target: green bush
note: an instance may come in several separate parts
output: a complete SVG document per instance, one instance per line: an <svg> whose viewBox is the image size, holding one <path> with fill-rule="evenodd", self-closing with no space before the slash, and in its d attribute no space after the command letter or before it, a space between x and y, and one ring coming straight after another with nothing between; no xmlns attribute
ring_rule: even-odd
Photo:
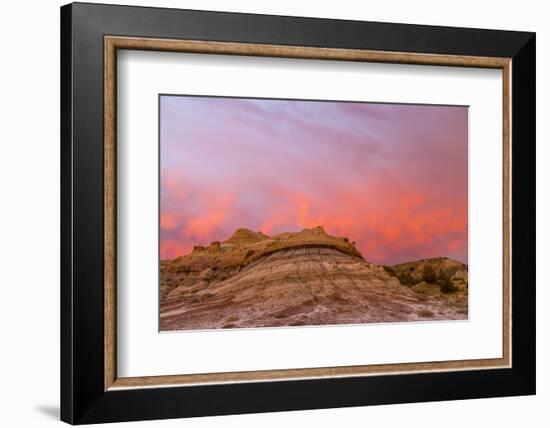
<svg viewBox="0 0 550 428"><path fill-rule="evenodd" d="M421 283L423 279L420 277L415 276L411 275L411 285L415 285Z"/></svg>
<svg viewBox="0 0 550 428"><path fill-rule="evenodd" d="M421 282L422 280L421 278L413 276L409 272L405 272L405 273L397 275L398 280L399 280L402 285L411 286L413 286Z"/></svg>
<svg viewBox="0 0 550 428"><path fill-rule="evenodd" d="M442 293L449 293L457 291L458 289L453 283L448 274L442 270L440 270L438 277L438 284L440 285Z"/></svg>
<svg viewBox="0 0 550 428"><path fill-rule="evenodd" d="M426 264L423 269L422 278L425 282L430 283L435 283L437 280L437 275L432 265L430 264Z"/></svg>
<svg viewBox="0 0 550 428"><path fill-rule="evenodd" d="M406 273L398 275L398 279L401 284L407 286L413 285L412 284L412 278L410 274L411 273L406 272Z"/></svg>
<svg viewBox="0 0 550 428"><path fill-rule="evenodd" d="M451 293L457 291L458 289L450 280L449 282L442 285L441 286L441 291L444 293Z"/></svg>
<svg viewBox="0 0 550 428"><path fill-rule="evenodd" d="M398 276L397 275L395 271L392 267L388 266L383 266L383 268L387 274L388 273L390 276L394 277Z"/></svg>

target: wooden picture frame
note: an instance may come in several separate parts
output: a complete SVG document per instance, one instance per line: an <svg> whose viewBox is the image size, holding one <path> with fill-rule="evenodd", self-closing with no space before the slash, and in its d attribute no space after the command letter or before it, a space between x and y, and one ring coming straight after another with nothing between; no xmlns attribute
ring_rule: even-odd
<svg viewBox="0 0 550 428"><path fill-rule="evenodd" d="M529 33L240 14L75 3L61 8L61 130L62 250L61 317L61 419L74 424L378 404L531 394L535 391L535 34ZM503 358L395 364L124 378L116 375L116 51L120 49L195 53L453 66L502 69L503 80L503 293Z"/></svg>

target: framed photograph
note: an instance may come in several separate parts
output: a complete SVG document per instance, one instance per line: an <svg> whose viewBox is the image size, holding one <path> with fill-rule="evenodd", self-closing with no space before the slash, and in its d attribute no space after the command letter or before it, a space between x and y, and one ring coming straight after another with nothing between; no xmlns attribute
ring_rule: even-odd
<svg viewBox="0 0 550 428"><path fill-rule="evenodd" d="M535 33L75 3L61 8L61 250L61 420L75 424L535 394Z"/></svg>

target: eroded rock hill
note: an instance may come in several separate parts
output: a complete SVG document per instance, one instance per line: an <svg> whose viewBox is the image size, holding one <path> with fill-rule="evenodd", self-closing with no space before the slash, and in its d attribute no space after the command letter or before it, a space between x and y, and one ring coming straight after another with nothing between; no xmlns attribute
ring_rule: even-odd
<svg viewBox="0 0 550 428"><path fill-rule="evenodd" d="M161 262L161 330L206 329L240 327L263 327L409 321L432 319L467 319L464 308L450 304L448 300L415 292L402 284L383 267L367 262L349 239L329 236L320 226L297 233L285 233L271 237L245 229L238 229L233 236L224 242L215 242L207 247L197 247L188 255Z"/></svg>

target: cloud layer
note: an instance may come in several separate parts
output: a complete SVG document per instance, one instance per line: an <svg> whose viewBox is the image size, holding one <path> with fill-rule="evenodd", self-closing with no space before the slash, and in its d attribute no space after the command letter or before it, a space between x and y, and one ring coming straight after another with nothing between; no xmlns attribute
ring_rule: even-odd
<svg viewBox="0 0 550 428"><path fill-rule="evenodd" d="M194 245L208 245L211 241L227 239L237 228L244 227L270 234L322 225L328 233L353 239L365 258L376 263L392 264L414 259L438 256L448 256L467 262L467 175L468 171L467 108L458 107L358 103L161 96L161 258L170 258L188 253Z"/></svg>

